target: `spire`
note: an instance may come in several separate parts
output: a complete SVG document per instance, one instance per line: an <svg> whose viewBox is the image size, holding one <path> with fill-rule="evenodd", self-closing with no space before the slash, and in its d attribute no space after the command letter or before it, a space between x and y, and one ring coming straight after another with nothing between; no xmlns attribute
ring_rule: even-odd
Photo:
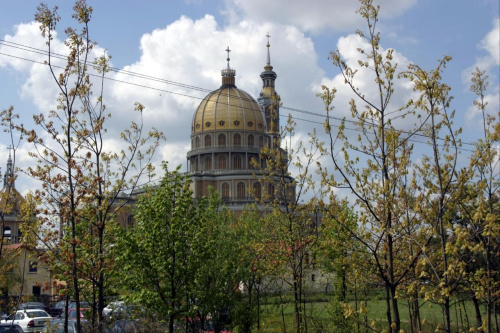
<svg viewBox="0 0 500 333"><path fill-rule="evenodd" d="M270 34L266 33L267 41L267 62L263 72L261 72L260 76L262 80L262 89L258 100L265 113L268 132L273 136L279 133L279 96L275 89L275 81L277 78L277 74L273 70L270 59Z"/></svg>
<svg viewBox="0 0 500 333"><path fill-rule="evenodd" d="M9 145L8 150L9 148L9 155L7 163L7 169L4 175L4 188L8 186L9 187L14 187L14 176L13 163L11 155L11 151L10 150L12 149Z"/></svg>
<svg viewBox="0 0 500 333"><path fill-rule="evenodd" d="M267 65L263 68L267 71L272 71L273 67L271 66L270 57L270 45L269 38L271 37L268 32L266 36L267 38Z"/></svg>
<svg viewBox="0 0 500 333"><path fill-rule="evenodd" d="M268 33L266 34L267 40L267 45L266 43L267 51L267 63L265 67L264 66L264 70L260 75L261 79L263 80L263 90L270 90L268 91L264 91L262 92L268 96L266 97L270 97L274 91L274 87L276 78L277 78L277 74L273 71L273 66L271 65L270 56L270 40L269 42L270 34Z"/></svg>
<svg viewBox="0 0 500 333"><path fill-rule="evenodd" d="M230 68L230 58L229 54L231 51L228 46L226 50L227 54L227 68L222 70L221 72L222 78L222 86L235 86L235 70Z"/></svg>

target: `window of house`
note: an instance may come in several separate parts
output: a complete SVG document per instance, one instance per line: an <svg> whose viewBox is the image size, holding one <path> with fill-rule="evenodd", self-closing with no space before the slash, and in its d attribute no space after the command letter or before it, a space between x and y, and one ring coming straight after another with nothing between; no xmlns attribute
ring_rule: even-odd
<svg viewBox="0 0 500 333"><path fill-rule="evenodd" d="M205 159L205 170L211 170L212 168L212 157L210 156L206 156Z"/></svg>
<svg viewBox="0 0 500 333"><path fill-rule="evenodd" d="M239 147L241 146L241 135L237 133L234 136L233 141L234 139L234 146Z"/></svg>
<svg viewBox="0 0 500 333"><path fill-rule="evenodd" d="M259 139L259 148L263 148L264 146L264 140L262 136L260 136Z"/></svg>
<svg viewBox="0 0 500 333"><path fill-rule="evenodd" d="M32 294L35 295L41 295L41 288L40 286L36 286L36 285L32 287Z"/></svg>
<svg viewBox="0 0 500 333"><path fill-rule="evenodd" d="M229 198L229 184L227 183L223 183L222 186L221 194L222 198Z"/></svg>
<svg viewBox="0 0 500 333"><path fill-rule="evenodd" d="M197 136L195 139L195 148L199 148L200 146L200 138Z"/></svg>
<svg viewBox="0 0 500 333"><path fill-rule="evenodd" d="M253 189L254 195L255 198L260 199L262 195L262 191L261 184L259 182L255 182L253 185Z"/></svg>
<svg viewBox="0 0 500 333"><path fill-rule="evenodd" d="M37 273L38 271L38 265L37 261L30 260L29 263L29 273Z"/></svg>
<svg viewBox="0 0 500 333"><path fill-rule="evenodd" d="M248 145L249 147L253 147L254 145L254 137L251 133L248 137Z"/></svg>
<svg viewBox="0 0 500 333"><path fill-rule="evenodd" d="M227 159L225 155L219 155L218 158L218 168L221 169L227 169Z"/></svg>
<svg viewBox="0 0 500 333"><path fill-rule="evenodd" d="M133 216L132 214L128 216L127 221L127 226L129 227L133 227L134 225L134 214Z"/></svg>
<svg viewBox="0 0 500 333"><path fill-rule="evenodd" d="M4 226L3 233L3 238L10 238L11 236L12 231L10 227L6 226L5 228Z"/></svg>
<svg viewBox="0 0 500 333"><path fill-rule="evenodd" d="M240 181L237 185L237 197L240 198L245 198L246 196L246 188L245 183L241 182Z"/></svg>
<svg viewBox="0 0 500 333"><path fill-rule="evenodd" d="M211 147L211 135L206 135L205 138L205 147Z"/></svg>
<svg viewBox="0 0 500 333"><path fill-rule="evenodd" d="M221 146L222 147L226 145L226 138L225 134L219 134L218 139L218 146Z"/></svg>
<svg viewBox="0 0 500 333"><path fill-rule="evenodd" d="M274 198L274 196L275 188L273 184L268 184L268 196L269 194L270 198Z"/></svg>
<svg viewBox="0 0 500 333"><path fill-rule="evenodd" d="M242 156L240 155L235 155L233 159L233 169L242 169Z"/></svg>

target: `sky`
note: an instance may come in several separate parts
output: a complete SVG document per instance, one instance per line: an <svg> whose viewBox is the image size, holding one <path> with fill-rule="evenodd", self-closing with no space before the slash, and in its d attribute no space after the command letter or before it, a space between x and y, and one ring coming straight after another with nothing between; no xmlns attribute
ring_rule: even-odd
<svg viewBox="0 0 500 333"><path fill-rule="evenodd" d="M117 73L110 73L105 83L104 101L113 118L108 125L107 144L114 149L120 148L117 138L120 132L132 121L137 121L137 114L133 110L135 101L145 105L144 119L146 128L154 126L165 133L167 140L156 155L156 164L163 160L172 165L186 165L186 154L190 148L190 131L192 118L202 98L210 91L218 89L221 84L220 70L227 66L225 49L230 46L230 66L236 70L236 85L257 98L262 86L260 77L267 60L266 36L269 32L271 64L277 74L276 89L283 103L281 112L282 124L289 114L298 122L294 141L307 141L308 133L315 129L321 134L325 107L316 95L324 85L338 89L334 115L340 118L350 116L348 102L353 96L344 84L339 71L329 58L330 51L339 50L350 65L356 66L359 55L355 49L367 46L355 33L356 29L366 30L366 24L356 12L360 4L354 0L223 0L175 0L169 1L147 0L86 0L94 8L89 30L91 38L99 43L92 55L111 54L113 67L125 70ZM456 111L455 124L463 129L462 139L466 142L474 142L481 133L481 121L473 106L475 95L469 91L471 71L478 66L487 72L490 83L486 98L489 113L496 114L499 109L499 75L500 51L499 4L498 0L382 0L378 0L381 7L378 26L383 50L394 49L394 60L402 72L411 63L432 71L445 54L452 57L443 74L443 81L448 84L454 97L451 107ZM2 1L0 8L0 111L13 105L22 122L29 125L33 114L46 113L55 107L57 89L43 61L47 59L35 49L47 48L33 17L39 1L21 0L17 1ZM78 26L71 18L73 2L68 0L45 1L50 8L57 6L61 17L54 40L55 52L64 53L64 28ZM400 80L390 107L396 110L414 95L408 81ZM34 162L28 155L29 146L23 141L16 153L16 166L22 168ZM368 71L359 71L356 83L369 95L373 93L373 78ZM4 171L10 144L3 132L0 136L0 165ZM20 174L16 186L23 195L38 185ZM133 76L124 71L140 74Z"/></svg>

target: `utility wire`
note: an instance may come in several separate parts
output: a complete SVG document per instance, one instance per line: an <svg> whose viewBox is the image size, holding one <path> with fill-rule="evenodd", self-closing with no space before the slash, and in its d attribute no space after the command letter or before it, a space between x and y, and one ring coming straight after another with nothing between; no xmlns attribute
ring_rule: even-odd
<svg viewBox="0 0 500 333"><path fill-rule="evenodd" d="M163 79L148 75L112 67L109 67L110 71L121 74L144 79L150 81L162 83L205 93L210 93L214 91L204 88L186 84L175 81ZM194 96L186 93L181 93L169 90L149 86L145 84L135 83L119 79L112 78L104 76L104 79L112 81L167 93L194 99L203 100L205 97ZM0 44L9 47L46 56L50 55L48 51L0 39ZM326 115L316 112L281 105L280 109L289 111L309 115L326 119ZM48 65L44 62L0 52L0 55L2 55L38 64ZM360 123L353 120L345 119L339 117L335 117L330 115L328 120L334 120L340 123L344 122L356 125ZM293 117L294 120L323 125L325 121L315 121L315 120ZM421 133L414 133L403 130L395 130L398 132L424 138L429 138L429 136ZM62 60L67 60L66 56L51 51L50 57ZM346 127L345 129L351 131L364 133L361 129L355 128L350 128ZM427 142L419 141L412 137L411 142L424 144ZM243 96L238 96L243 100L252 101L254 100ZM475 146L473 143L465 142L460 142L464 145ZM473 150L460 147L458 148L464 151L473 152ZM90 76L102 78L101 75L88 73ZM65 70L63 66L59 66L52 64L53 67ZM330 126L337 127L341 126L330 122ZM286 115L280 115L281 118L286 118ZM227 97L223 92L221 95ZM227 104L219 101L220 104ZM399 112L397 110L390 113ZM440 138L438 140L445 140Z"/></svg>

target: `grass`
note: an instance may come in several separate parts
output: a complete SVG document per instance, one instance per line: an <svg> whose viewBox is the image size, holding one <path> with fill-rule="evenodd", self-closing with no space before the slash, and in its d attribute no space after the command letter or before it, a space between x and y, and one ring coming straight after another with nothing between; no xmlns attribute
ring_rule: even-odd
<svg viewBox="0 0 500 333"><path fill-rule="evenodd" d="M261 322L260 329L255 328L255 332L267 333L290 332L295 332L295 324L293 304L290 300L285 301L282 306L278 297L270 297L264 300L261 313ZM331 316L328 311L332 297L323 294L312 297L306 306L306 315L308 319L308 332L330 332L326 329L331 321ZM475 313L473 305L470 301L454 303L451 308L452 324L452 332L468 332L470 327L475 326ZM422 332L434 332L438 326L443 324L443 316L441 307L437 304L422 301L420 305L420 315L422 323ZM373 320L378 330L382 330L387 327L386 310L386 304L384 299L375 294L370 296L371 299L367 301L366 313L369 325ZM409 314L407 302L401 299L398 303L402 328L406 332L410 332L409 321ZM358 318L365 319L358 313ZM350 302L351 306L354 306L354 302ZM362 332L366 332L363 328Z"/></svg>

